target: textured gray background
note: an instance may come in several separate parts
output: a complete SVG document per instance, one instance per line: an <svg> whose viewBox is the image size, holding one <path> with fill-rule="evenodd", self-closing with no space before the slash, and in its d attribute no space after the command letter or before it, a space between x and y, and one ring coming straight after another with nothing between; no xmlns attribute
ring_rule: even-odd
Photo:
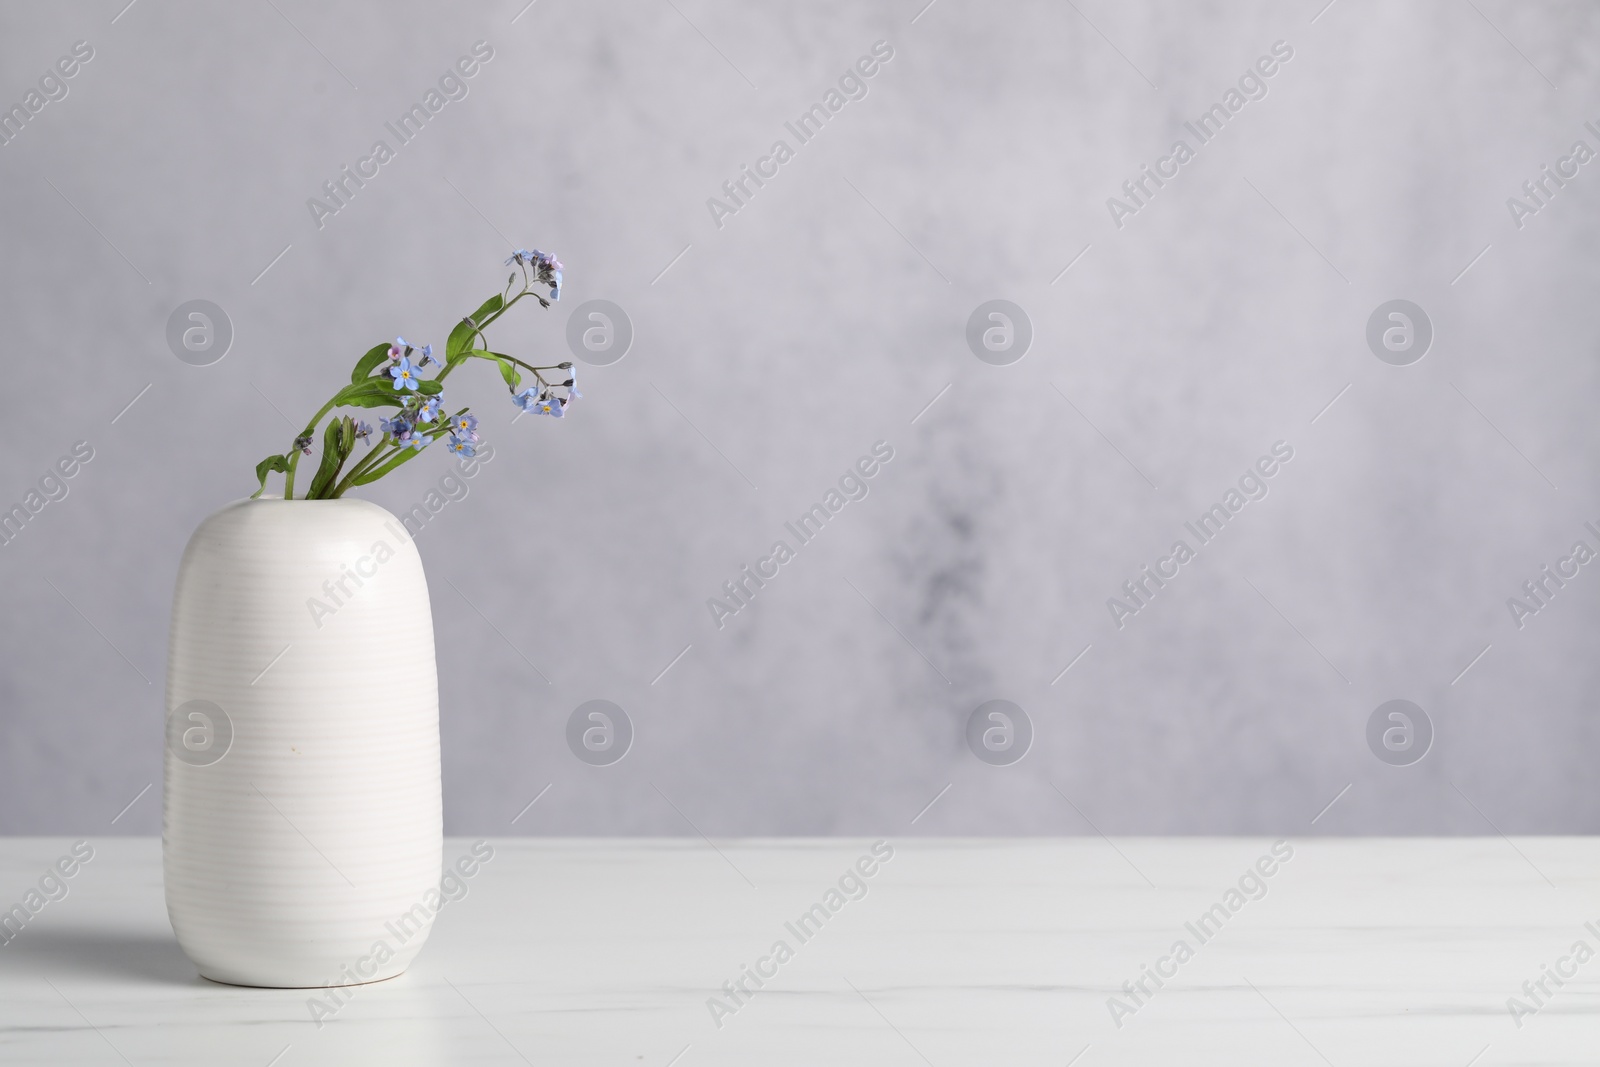
<svg viewBox="0 0 1600 1067"><path fill-rule="evenodd" d="M1588 567L1519 632L1504 601L1600 518L1596 468L1596 163L1518 230L1504 201L1588 131L1600 65L1593 5L1508 3L936 3L487 5L113 2L0 12L0 100L9 106L79 38L96 56L0 155L0 329L8 371L0 501L9 506L78 438L97 456L0 556L0 833L157 832L159 787L110 820L159 775L168 606L182 546L204 515L253 489L251 467L327 396L369 344L397 333L436 343L497 284L509 242L559 251L570 281L561 305L517 316L500 341L561 359L570 309L599 297L624 306L638 334L625 360L584 374L585 400L566 421L519 420L490 373L454 389L480 406L496 458L418 539L433 587L441 685L447 825L451 833L833 834L1578 832L1600 826L1593 699L1600 567ZM897 456L821 537L719 633L704 603L880 438ZM1156 600L1119 632L1106 601L1279 438L1296 458ZM1280 38L1296 52L1257 100L1120 231L1104 203ZM319 232L304 204L480 38L496 52L469 88ZM704 203L881 38L896 57L720 231ZM963 741L971 709L994 697L1020 703L1037 730L1032 752L1009 768L981 764ZM565 748L566 716L595 696L627 708L638 736L623 762L593 769ZM1379 362L1363 340L1368 315L1396 296L1419 302L1437 331L1427 358L1403 369ZM963 340L968 314L991 297L1018 302L1036 330L1027 358L1006 368L979 363ZM1396 696L1426 708L1438 736L1420 764L1386 767L1366 747L1367 716ZM167 315L194 297L220 303L237 331L225 360L196 369L167 350ZM394 511L415 504L446 468L443 454L423 458L367 494Z"/></svg>

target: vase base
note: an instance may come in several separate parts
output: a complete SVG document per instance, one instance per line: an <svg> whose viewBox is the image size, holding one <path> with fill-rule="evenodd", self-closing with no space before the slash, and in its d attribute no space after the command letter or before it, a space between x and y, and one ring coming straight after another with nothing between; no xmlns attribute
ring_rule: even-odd
<svg viewBox="0 0 1600 1067"><path fill-rule="evenodd" d="M200 977L210 983L241 988L282 989L344 989L377 984L398 978L406 972L406 967L389 974L385 974L364 981L332 984L328 983L309 983L249 981L216 977L201 972Z"/></svg>

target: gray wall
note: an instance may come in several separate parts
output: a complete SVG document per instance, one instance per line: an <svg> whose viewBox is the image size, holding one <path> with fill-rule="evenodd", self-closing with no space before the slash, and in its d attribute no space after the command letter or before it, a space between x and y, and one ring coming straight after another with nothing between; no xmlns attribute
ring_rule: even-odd
<svg viewBox="0 0 1600 1067"><path fill-rule="evenodd" d="M432 582L439 655L448 830L459 833L689 834L1463 833L1592 831L1600 822L1593 701L1600 565L1585 567L1519 629L1506 600L1596 525L1597 163L1516 226L1506 201L1598 120L1596 14L1585 4L1205 3L805 4L786 9L703 2L571 5L197 4L117 1L0 12L0 102L10 107L80 39L95 55L0 153L0 326L7 380L0 502L9 507L79 439L95 457L0 555L7 609L0 624L0 833L157 832L168 604L183 543L204 515L253 489L252 466L327 396L362 350L395 333L435 342L498 283L510 243L558 250L570 282L559 306L518 316L501 342L561 359L572 309L605 298L625 308L637 337L622 361L583 371L584 401L566 421L519 420L491 373L454 391L480 406L496 458L417 537ZM720 631L705 603L880 439L895 458ZM495 57L320 230L305 204L480 39ZM1278 440L1294 457L1144 608L1118 628L1105 601L1166 550ZM567 750L567 716L592 697L626 708L637 737L621 763L591 768ZM165 338L168 315L191 298L217 302L236 331L226 358L202 368L177 360ZM1035 334L1025 359L1003 367L979 361L964 338L973 309L996 297L1022 306ZM1036 735L1020 763L986 766L964 740L972 709L994 698L1023 707ZM1419 363L1389 366L1368 349L1368 316L1396 297L1422 306L1436 335ZM1435 730L1425 759L1390 767L1368 749L1367 720L1388 699L1415 701ZM895 54L812 142L799 146L785 128L881 39ZM1184 129L1280 39L1294 54L1207 145ZM780 137L797 153L719 229L705 202ZM1182 136L1196 156L1119 228L1105 202ZM396 512L418 502L448 467L443 454L425 457L367 494Z"/></svg>

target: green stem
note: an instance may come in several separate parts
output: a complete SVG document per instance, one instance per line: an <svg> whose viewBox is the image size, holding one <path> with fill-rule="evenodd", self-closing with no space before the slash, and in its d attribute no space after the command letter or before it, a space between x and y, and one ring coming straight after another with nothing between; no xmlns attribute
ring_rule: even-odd
<svg viewBox="0 0 1600 1067"><path fill-rule="evenodd" d="M532 372L542 386L548 386L553 384L545 379L539 372L545 369L559 369L554 366L534 366L512 356L496 353L498 357ZM453 368L453 365L448 367L435 379L442 381Z"/></svg>
<svg viewBox="0 0 1600 1067"><path fill-rule="evenodd" d="M398 448L385 452L384 447L392 442L392 438L386 433L381 442L370 451L368 455L354 465L346 475L329 494L330 499L338 499L354 482L355 478L369 470L381 459L385 459L394 454Z"/></svg>
<svg viewBox="0 0 1600 1067"><path fill-rule="evenodd" d="M332 499L333 497L330 487L335 485L344 464L349 459L347 455L338 461L332 473L329 477L328 482L324 487L321 499Z"/></svg>
<svg viewBox="0 0 1600 1067"><path fill-rule="evenodd" d="M522 367L533 372L544 384L552 384L545 381L538 372L545 369L560 369L554 365L538 366L532 365L509 355L502 355L502 357L514 364Z"/></svg>
<svg viewBox="0 0 1600 1067"><path fill-rule="evenodd" d="M297 447L292 447L288 470L286 474L284 500L293 499L293 490L297 464L302 451ZM329 400L316 414L308 424L301 437L310 437L315 441L315 429L325 415L335 407L335 400Z"/></svg>
<svg viewBox="0 0 1600 1067"><path fill-rule="evenodd" d="M526 276L526 267L524 266L525 285L522 291L508 301L503 300L502 307L488 316L482 323L474 323L474 336L480 344L473 346L481 348L487 345L487 338L483 331L523 298L533 294ZM435 380L442 382L458 364L447 364Z"/></svg>
<svg viewBox="0 0 1600 1067"><path fill-rule="evenodd" d="M485 339L482 331L507 312L516 303L525 297L533 294L531 289L527 287L525 282L525 288L509 301L504 301L500 309L492 313L481 323L474 323L476 332L480 339Z"/></svg>
<svg viewBox="0 0 1600 1067"><path fill-rule="evenodd" d="M356 463L339 479L339 471L343 469L343 462L332 477L338 480L331 490L325 491L324 497L330 499L338 498L354 484L356 479L392 459L404 448L386 434L367 456ZM487 341L484 330L523 298L532 295L545 304L544 298L533 293L526 267L523 263L524 286L522 290L508 300L502 297L502 306L479 323L473 323L474 337L478 343L475 347L486 349ZM299 458L302 454L299 448L292 448L285 477L284 499L292 499ZM316 439L316 429L323 418L337 406L338 394L319 410L300 436ZM556 367L538 367L511 356L500 356L513 364L532 372L543 388L551 385L539 371ZM446 426L442 425L424 432L431 442L448 432ZM434 380L441 383L454 369L456 363L447 363Z"/></svg>

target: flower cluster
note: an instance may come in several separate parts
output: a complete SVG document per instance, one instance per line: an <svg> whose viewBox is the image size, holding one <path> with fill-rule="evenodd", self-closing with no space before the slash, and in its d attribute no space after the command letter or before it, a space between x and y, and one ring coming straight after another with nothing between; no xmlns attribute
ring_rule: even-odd
<svg viewBox="0 0 1600 1067"><path fill-rule="evenodd" d="M476 455L476 445L480 438L476 430L478 421L476 416L465 412L451 419L449 443L448 448L454 453L468 457Z"/></svg>
<svg viewBox="0 0 1600 1067"><path fill-rule="evenodd" d="M321 464L303 498L335 499L353 486L377 480L416 455L432 441L448 436L447 448L455 455L474 457L480 439L478 417L464 408L448 416L444 412L443 381L455 368L474 358L495 362L515 404L523 410L562 417L571 401L580 398L571 361L542 367L488 348L484 330L523 297L531 296L544 307L559 299L563 265L553 254L519 249L508 261L521 267L524 286L513 294L510 286L518 276L513 272L505 292L492 297L452 330L441 361L429 343L417 348L401 337L375 346L358 361L349 384L320 409L286 453L268 457L256 466L262 493L269 472L285 473L284 499L293 499L296 469L301 455L311 455L323 420ZM334 413L338 407L393 407L393 414L379 419L376 442L370 423ZM368 445L367 453L345 470L358 439ZM536 384L523 389L523 371L531 372ZM430 366L441 368L431 380L421 373ZM549 298L532 289L548 285Z"/></svg>
<svg viewBox="0 0 1600 1067"><path fill-rule="evenodd" d="M549 301L559 301L563 266L554 254L546 253L536 249L531 251L522 249L518 249L505 261L506 265L516 264L523 268L525 279L528 279L528 267L534 267L532 279L550 287Z"/></svg>
<svg viewBox="0 0 1600 1067"><path fill-rule="evenodd" d="M438 417L442 401L442 392L427 396L422 393L421 368L439 362L432 358L432 345L425 345L419 350L408 344L403 337L397 337L386 352L387 372L393 391L399 395L400 410L391 418L381 418L379 423L380 443L391 442L400 447L421 451L432 439L425 428ZM371 445L371 427L363 422L356 425L355 436ZM414 355L418 357L416 362L411 361Z"/></svg>
<svg viewBox="0 0 1600 1067"><path fill-rule="evenodd" d="M564 416L566 406L574 400L582 398L582 394L575 387L576 370L573 364L569 361L557 365L556 369L566 371L565 381L546 383L540 378L541 384L538 388L531 387L513 394L513 401L525 412L549 415L559 418ZM557 393L557 388L563 388L565 392Z"/></svg>

